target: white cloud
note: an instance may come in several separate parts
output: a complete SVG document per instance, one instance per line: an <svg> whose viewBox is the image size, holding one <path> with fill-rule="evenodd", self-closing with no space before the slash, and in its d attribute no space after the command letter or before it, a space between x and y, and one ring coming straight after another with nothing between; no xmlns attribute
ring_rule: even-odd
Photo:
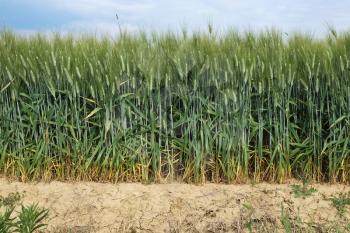
<svg viewBox="0 0 350 233"><path fill-rule="evenodd" d="M46 7L75 16L76 19L68 23L64 23L58 28L52 30L87 32L92 32L113 33L118 29L115 14L118 13L123 28L127 28L132 31L137 31L138 28L156 30L178 29L184 25L190 28L198 29L206 27L208 20L212 22L215 28L224 29L230 27L234 27L240 29L248 29L256 30L263 29L274 26L284 31L303 30L317 33L321 33L327 30L326 26L328 22L340 29L346 29L350 27L350 19L347 12L350 7L350 2L343 0L326 1L318 0L286 0L284 1L278 0L179 0L175 1L165 0L45 0L31 0L41 7Z"/></svg>
<svg viewBox="0 0 350 233"><path fill-rule="evenodd" d="M69 24L62 26L62 30L69 32L77 33L78 34L84 32L90 33L94 33L113 36L119 35L120 31L119 27L117 23L112 23L101 21L76 21ZM126 30L129 32L136 32L138 29L138 27L134 25L129 24L126 24L122 25L121 30Z"/></svg>
<svg viewBox="0 0 350 233"><path fill-rule="evenodd" d="M151 10L153 6L152 2L140 1L136 2L126 1L101 0L100 0L49 0L45 2L58 9L67 11L84 16L89 16L93 17L98 16L103 16L111 12L115 12L119 11L123 12L140 13Z"/></svg>
<svg viewBox="0 0 350 233"><path fill-rule="evenodd" d="M115 33L119 33L118 23L116 20L116 13L118 13L120 22L124 31L126 29L130 32L137 31L141 23L137 20L133 20L136 16L139 20L138 16L148 15L150 11L154 8L154 4L150 1L143 0L139 1L116 0L48 0L44 2L41 0L36 0L37 2L41 2L48 7L71 14L79 18L78 19L66 24L62 24L60 27L51 29L54 31L58 31L64 33L80 33L84 32L91 33L98 33L114 35Z"/></svg>

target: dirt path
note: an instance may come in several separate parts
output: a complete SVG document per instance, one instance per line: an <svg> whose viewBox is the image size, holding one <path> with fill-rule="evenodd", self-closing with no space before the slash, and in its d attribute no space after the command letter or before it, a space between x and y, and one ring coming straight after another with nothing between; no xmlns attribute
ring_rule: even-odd
<svg viewBox="0 0 350 233"><path fill-rule="evenodd" d="M327 224L333 221L339 221L336 210L327 198L339 192L344 193L350 191L350 187L343 185L311 185L319 191L307 198L295 198L289 185L276 185L263 183L255 185L231 185L209 184L199 186L187 184L156 184L146 185L135 183L107 184L87 182L71 183L56 182L46 183L30 183L10 182L4 179L0 179L0 195L6 195L12 192L25 192L23 200L24 204L36 202L50 210L50 217L48 231L53 232L64 232L68 229L72 232L242 232L248 227L247 223L252 223L264 229L273 226L281 227L280 219L283 205L284 212L293 220L299 216L303 223L312 223L318 225Z"/></svg>

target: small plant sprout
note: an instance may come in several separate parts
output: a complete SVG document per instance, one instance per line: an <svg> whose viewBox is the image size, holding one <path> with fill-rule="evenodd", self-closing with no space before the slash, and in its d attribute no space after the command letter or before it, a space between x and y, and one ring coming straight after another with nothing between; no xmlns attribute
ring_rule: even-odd
<svg viewBox="0 0 350 233"><path fill-rule="evenodd" d="M345 213L347 209L347 208L350 204L350 192L346 192L348 193L340 193L337 195L330 198L330 200L332 203L333 207L334 207L337 209L338 215L343 216Z"/></svg>
<svg viewBox="0 0 350 233"><path fill-rule="evenodd" d="M302 185L296 184L291 185L292 191L293 192L295 197L298 198L305 198L312 195L312 194L317 192L317 189L314 188L309 186L309 182L308 182L305 180L303 180L303 184Z"/></svg>

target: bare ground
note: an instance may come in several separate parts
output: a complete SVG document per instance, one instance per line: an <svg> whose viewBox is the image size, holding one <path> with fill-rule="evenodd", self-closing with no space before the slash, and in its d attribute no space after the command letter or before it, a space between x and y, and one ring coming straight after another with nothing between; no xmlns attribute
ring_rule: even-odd
<svg viewBox="0 0 350 233"><path fill-rule="evenodd" d="M60 182L42 183L23 183L0 179L0 195L4 196L14 192L24 192L23 204L37 203L41 206L50 209L47 232L172 232L246 232L251 225L256 232L272 232L283 232L281 221L282 211L294 226L298 225L298 229L313 229L317 232L323 232L322 227L337 223L347 223L349 218L348 213L340 217L329 199L333 194L350 192L350 187L345 185L315 184L311 186L319 190L311 196L303 198L296 198L291 190L291 184L270 184L264 183L253 185L248 184L240 185L209 184L201 185L182 184L178 183L145 185L138 183L125 183L111 184L87 182L69 183Z"/></svg>

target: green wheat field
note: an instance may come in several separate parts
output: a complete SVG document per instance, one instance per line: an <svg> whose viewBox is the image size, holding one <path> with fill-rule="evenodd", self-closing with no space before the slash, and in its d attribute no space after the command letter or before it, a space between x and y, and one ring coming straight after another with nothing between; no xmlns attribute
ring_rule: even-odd
<svg viewBox="0 0 350 233"><path fill-rule="evenodd" d="M2 30L0 34L0 173L5 176L18 178L23 181L30 180L54 180L131 181L154 182L162 180L192 182L237 182L256 181L283 182L291 178L312 180L319 182L350 182L350 33L330 31L329 35L319 38L303 33L287 35L277 30L268 30L261 33L229 31L221 35L210 28L209 32L187 33L123 33L119 38L88 36L51 35L22 36L10 31Z"/></svg>

